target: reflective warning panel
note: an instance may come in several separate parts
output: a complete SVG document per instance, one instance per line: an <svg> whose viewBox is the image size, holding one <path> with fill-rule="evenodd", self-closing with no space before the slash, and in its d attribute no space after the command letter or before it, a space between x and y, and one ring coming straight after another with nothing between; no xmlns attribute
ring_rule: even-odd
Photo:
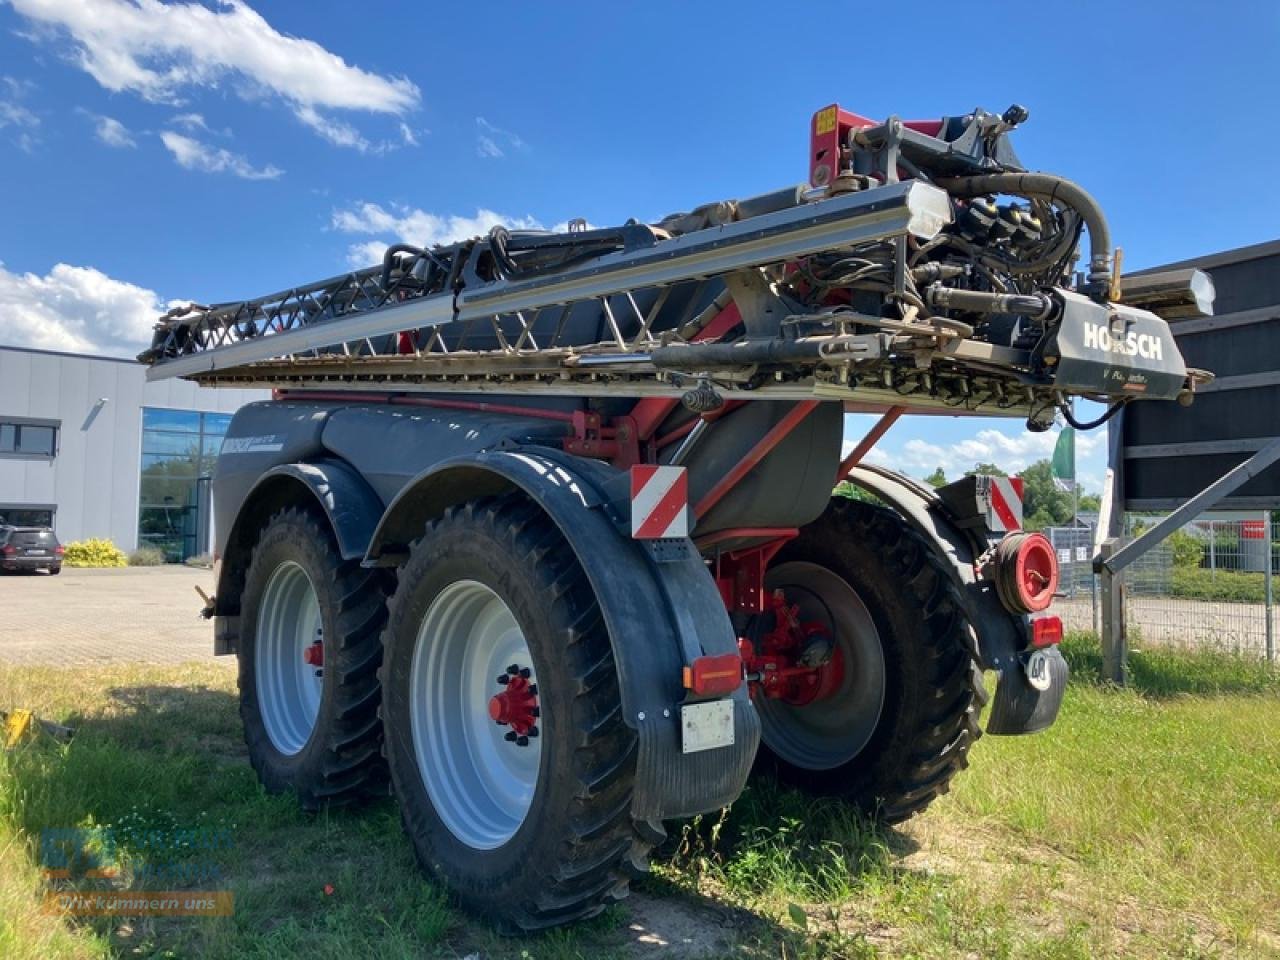
<svg viewBox="0 0 1280 960"><path fill-rule="evenodd" d="M631 535L637 539L687 538L689 532L688 507L688 477L685 467L637 465L630 469Z"/></svg>

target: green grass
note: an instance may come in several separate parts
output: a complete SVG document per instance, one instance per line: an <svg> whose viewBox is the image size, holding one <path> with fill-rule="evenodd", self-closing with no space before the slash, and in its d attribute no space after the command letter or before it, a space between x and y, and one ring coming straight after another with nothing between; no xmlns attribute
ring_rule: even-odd
<svg viewBox="0 0 1280 960"><path fill-rule="evenodd" d="M1060 721L1050 732L1029 738L983 738L951 794L901 829L880 829L838 804L756 782L729 812L677 825L633 905L616 906L595 921L542 937L506 941L460 913L414 865L390 800L359 811L305 816L289 800L262 794L243 754L231 671L220 665L86 671L0 667L0 709L21 705L79 729L69 746L38 739L0 757L0 955L6 958L468 956L523 958L632 957L655 951L630 929L633 922L681 951L740 958L919 957L1280 956L1280 676L1262 664L1224 655L1151 650L1132 655L1133 687L1119 691L1099 681L1097 652L1087 637L1073 637L1063 646L1075 674ZM127 832L124 883L171 854L155 855L147 838L188 826L228 832L232 846L191 855L193 862L214 864L236 896L235 914L227 919L77 920L42 914L36 904L47 883L36 866L41 828L95 824Z"/></svg>
<svg viewBox="0 0 1280 960"><path fill-rule="evenodd" d="M1176 597L1209 601L1261 604L1265 602L1265 574L1261 572L1214 570L1199 568L1182 568L1174 566L1171 577L1171 594Z"/></svg>

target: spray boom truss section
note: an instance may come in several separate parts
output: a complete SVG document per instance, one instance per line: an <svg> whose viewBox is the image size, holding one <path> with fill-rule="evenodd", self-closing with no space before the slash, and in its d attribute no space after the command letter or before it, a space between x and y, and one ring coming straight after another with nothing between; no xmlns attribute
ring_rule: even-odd
<svg viewBox="0 0 1280 960"><path fill-rule="evenodd" d="M493 230L485 237L429 249L400 244L389 247L380 265L252 300L183 309L160 319L152 346L141 355L151 378L184 377L204 384L265 387L596 396L688 396L691 391L742 398L843 400L853 409L888 408L1025 416L1032 426L1045 427L1074 395L1118 405L1131 399L1189 397L1197 379L1188 376L1164 321L1150 311L1115 303L1109 254L1095 248L1105 223L1085 192L1058 177L1008 172L963 177L944 124L935 136L913 133L913 149L877 178L850 172L823 185L789 188L746 200L713 202L655 223L590 230L580 221L563 233ZM1093 245L1088 282L1076 290L1069 281L1082 230L1087 224ZM879 143L864 133L850 155ZM928 175L930 149L947 160ZM899 180L899 164L919 175Z"/></svg>

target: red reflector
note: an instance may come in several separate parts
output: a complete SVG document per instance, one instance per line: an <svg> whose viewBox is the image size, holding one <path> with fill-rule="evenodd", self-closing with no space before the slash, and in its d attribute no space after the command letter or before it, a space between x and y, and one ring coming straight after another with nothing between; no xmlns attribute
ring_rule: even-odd
<svg viewBox="0 0 1280 960"><path fill-rule="evenodd" d="M1056 616L1044 616L1032 620L1032 646L1038 649L1058 644L1063 640L1063 626L1060 618Z"/></svg>
<svg viewBox="0 0 1280 960"><path fill-rule="evenodd" d="M743 663L739 654L727 654L716 656L706 656L696 659L691 666L683 667L683 686L697 695L711 695L731 693L741 685L743 673Z"/></svg>

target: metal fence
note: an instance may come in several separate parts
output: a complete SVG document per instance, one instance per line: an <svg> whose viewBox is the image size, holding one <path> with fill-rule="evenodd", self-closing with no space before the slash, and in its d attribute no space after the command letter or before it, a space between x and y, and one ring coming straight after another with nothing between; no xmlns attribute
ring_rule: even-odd
<svg viewBox="0 0 1280 960"><path fill-rule="evenodd" d="M1144 555L1125 571L1126 620L1131 642L1215 648L1277 659L1276 589L1280 586L1280 525L1261 513L1252 518L1203 518L1193 521ZM1094 530L1092 524L1044 530L1059 556L1061 597L1053 607L1068 630L1100 631L1098 584L1091 565ZM1159 517L1131 516L1126 518L1126 535L1132 537L1153 525Z"/></svg>

